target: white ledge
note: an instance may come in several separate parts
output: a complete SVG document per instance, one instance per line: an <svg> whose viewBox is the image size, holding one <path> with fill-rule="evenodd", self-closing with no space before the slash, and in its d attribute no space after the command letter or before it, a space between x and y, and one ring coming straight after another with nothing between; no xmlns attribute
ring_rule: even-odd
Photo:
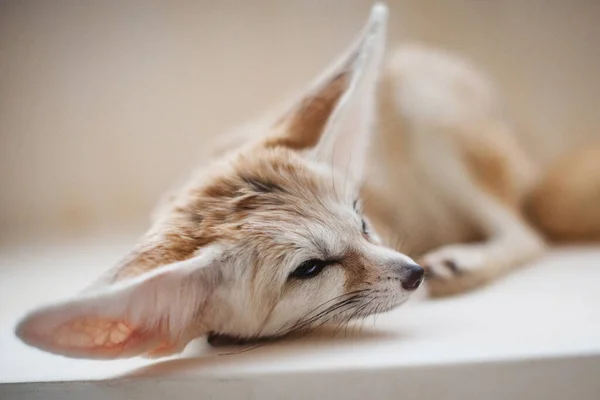
<svg viewBox="0 0 600 400"><path fill-rule="evenodd" d="M181 356L166 360L137 359L113 361L73 360L40 352L17 341L12 332L16 320L27 310L41 303L78 291L126 252L128 240L97 240L57 245L25 245L6 247L0 251L0 398L46 399L97 398L139 396L146 400L168 398L248 398L265 399L343 396L347 399L370 398L435 399L441 398L480 399L557 398L598 399L600 391L600 247L576 247L556 249L537 262L480 291L451 299L415 301L392 312L364 322L333 334L333 329L323 329L306 337L286 340L234 355L220 355L240 348L212 349L202 340L194 341Z"/></svg>

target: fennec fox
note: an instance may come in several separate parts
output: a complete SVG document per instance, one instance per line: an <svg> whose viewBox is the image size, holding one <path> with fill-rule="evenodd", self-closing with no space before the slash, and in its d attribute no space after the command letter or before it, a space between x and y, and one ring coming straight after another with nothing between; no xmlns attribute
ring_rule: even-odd
<svg viewBox="0 0 600 400"><path fill-rule="evenodd" d="M78 296L33 311L18 324L16 334L27 343L47 351L73 357L114 358L139 355L162 356L179 352L196 337L253 339L280 336L290 332L387 311L405 302L428 273L428 290L435 296L476 288L538 256L546 247L541 235L527 221L524 210L529 210L539 226L560 237L591 237L600 233L600 189L584 180L570 180L568 175L600 177L599 151L552 173L543 179L516 142L510 126L502 115L492 84L480 72L454 56L418 47L403 47L384 57L387 8L376 4L365 28L351 47L284 111L247 127L231 137L232 146L205 164L189 182L160 206L151 228L129 255L98 282ZM582 202L590 205L586 210L576 206Z"/></svg>

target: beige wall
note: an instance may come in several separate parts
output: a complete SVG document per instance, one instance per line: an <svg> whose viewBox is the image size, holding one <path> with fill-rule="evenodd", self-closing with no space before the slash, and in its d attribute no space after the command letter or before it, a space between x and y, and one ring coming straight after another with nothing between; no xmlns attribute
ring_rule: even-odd
<svg viewBox="0 0 600 400"><path fill-rule="evenodd" d="M0 233L3 237L61 230L74 233L102 226L134 227L139 230L158 195L195 164L208 138L253 116L307 82L335 53L344 47L366 16L370 1L208 1L170 2L17 0L0 2ZM413 38L440 45L464 54L486 68L500 82L527 145L540 160L549 160L563 149L599 137L600 59L600 1L590 0L438 0L390 1L391 11L391 43Z"/></svg>

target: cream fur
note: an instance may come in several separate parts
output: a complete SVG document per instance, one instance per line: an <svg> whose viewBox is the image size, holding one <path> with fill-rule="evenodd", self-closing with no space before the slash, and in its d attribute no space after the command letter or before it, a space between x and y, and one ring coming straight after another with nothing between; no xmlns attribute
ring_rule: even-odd
<svg viewBox="0 0 600 400"><path fill-rule="evenodd" d="M375 113L377 83L384 53L387 9L379 4L373 8L369 22L350 49L312 85L309 90L280 117L260 127L255 125L246 143L219 157L192 177L189 183L163 201L156 213L153 225L130 255L81 296L33 311L20 322L16 332L26 343L48 351L73 357L112 358L136 355L162 356L178 352L193 338L211 333L249 339L284 335L291 331L309 329L328 322L342 323L350 319L388 310L404 302L421 282L422 270L407 256L383 245L362 216L359 200ZM309 280L291 276L299 265L314 259L328 261L322 272Z"/></svg>
<svg viewBox="0 0 600 400"><path fill-rule="evenodd" d="M468 63L452 55L419 46L398 47L384 60L387 9L378 4L356 42L284 112L243 127L223 142L185 186L162 201L150 230L128 256L83 295L33 311L20 322L16 332L26 343L48 351L75 357L110 358L138 355L161 356L179 352L192 338L213 333L245 339L276 336L389 310L403 303L421 282L412 257L417 258L429 274L428 287L432 295L452 294L477 287L523 265L543 252L546 243L523 215L523 207L536 185L538 172L519 146L491 81ZM312 258L330 262L321 273L307 280L293 276L297 267ZM530 204L542 204L553 188L566 185L550 176ZM564 220L543 219L557 206L551 202L538 217L564 232ZM592 200L598 193L580 190L582 196ZM599 222L584 232L598 231Z"/></svg>

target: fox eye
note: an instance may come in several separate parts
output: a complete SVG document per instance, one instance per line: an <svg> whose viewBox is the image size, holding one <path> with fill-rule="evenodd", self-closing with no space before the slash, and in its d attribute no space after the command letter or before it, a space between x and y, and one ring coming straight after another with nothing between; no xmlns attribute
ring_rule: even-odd
<svg viewBox="0 0 600 400"><path fill-rule="evenodd" d="M302 279L306 279L315 277L322 272L325 267L331 264L331 262L317 259L311 259L302 263L291 273L290 277Z"/></svg>
<svg viewBox="0 0 600 400"><path fill-rule="evenodd" d="M367 233L367 226L366 222L363 217L362 222L362 233L366 235Z"/></svg>

